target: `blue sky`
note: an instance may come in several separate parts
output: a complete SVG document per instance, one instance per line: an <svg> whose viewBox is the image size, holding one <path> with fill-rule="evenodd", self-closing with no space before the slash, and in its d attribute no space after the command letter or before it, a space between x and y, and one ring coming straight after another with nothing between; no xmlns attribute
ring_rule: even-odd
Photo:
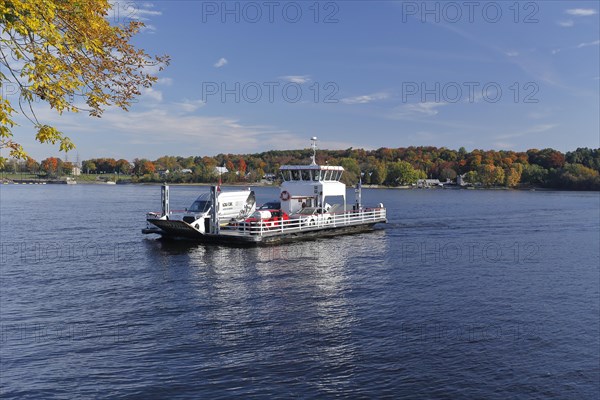
<svg viewBox="0 0 600 400"><path fill-rule="evenodd" d="M104 156L129 159L167 155L196 156L308 147L310 136L319 136L321 148L435 146L521 150L550 147L564 151L582 147L599 147L600 21L598 1L565 1L507 2L382 1L290 2L114 1L119 12L110 17L117 22L132 17L146 22L147 28L134 42L154 54L170 54L172 62L153 89L145 92L130 112L109 109L101 120L83 115L58 115L38 106L38 116L59 128L74 140L81 159ZM30 127L25 121L14 133L36 159L58 154L57 148L34 144Z"/></svg>

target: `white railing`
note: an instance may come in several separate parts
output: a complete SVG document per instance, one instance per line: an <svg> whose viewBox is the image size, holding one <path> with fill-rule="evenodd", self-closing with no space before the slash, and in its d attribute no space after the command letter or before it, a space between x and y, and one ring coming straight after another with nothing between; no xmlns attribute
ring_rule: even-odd
<svg viewBox="0 0 600 400"><path fill-rule="evenodd" d="M386 208L365 208L365 209L338 213L306 216L298 219L292 219L288 220L247 222L242 221L231 223L227 226L221 227L221 234L252 235L274 235L301 231L326 229L380 222L386 221Z"/></svg>

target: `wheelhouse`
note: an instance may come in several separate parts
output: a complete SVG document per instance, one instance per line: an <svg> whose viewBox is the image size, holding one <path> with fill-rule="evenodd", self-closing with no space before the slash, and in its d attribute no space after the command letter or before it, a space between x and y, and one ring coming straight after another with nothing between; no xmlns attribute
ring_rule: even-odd
<svg viewBox="0 0 600 400"><path fill-rule="evenodd" d="M280 197L282 209L289 214L298 212L300 210L307 207L320 207L327 209L334 203L342 204L345 212L346 197L346 187L340 180L344 172L344 168L340 166L318 165L312 164L310 165L294 165L282 166L279 171L282 179Z"/></svg>
<svg viewBox="0 0 600 400"><path fill-rule="evenodd" d="M343 167L339 166L329 166L310 165L306 166L282 166L280 169L280 174L282 181L296 181L307 182L330 181L340 181L341 178L344 171Z"/></svg>

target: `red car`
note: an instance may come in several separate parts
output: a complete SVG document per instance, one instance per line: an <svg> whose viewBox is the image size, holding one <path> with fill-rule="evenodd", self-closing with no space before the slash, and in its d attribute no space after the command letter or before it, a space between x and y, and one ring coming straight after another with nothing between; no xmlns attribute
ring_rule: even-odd
<svg viewBox="0 0 600 400"><path fill-rule="evenodd" d="M239 224L239 229L251 229L254 231L256 231L258 227L263 227L263 229L269 229L281 227L281 226L285 221L289 221L290 218L288 214L281 210L273 209L267 210L258 210L254 212L251 216Z"/></svg>

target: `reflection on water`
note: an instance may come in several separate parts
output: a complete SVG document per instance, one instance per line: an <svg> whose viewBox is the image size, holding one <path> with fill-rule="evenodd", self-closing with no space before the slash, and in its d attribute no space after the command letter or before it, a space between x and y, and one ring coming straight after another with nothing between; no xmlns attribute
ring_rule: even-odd
<svg viewBox="0 0 600 400"><path fill-rule="evenodd" d="M184 266L191 271L189 276L198 307L194 319L196 328L204 333L204 340L209 339L211 345L230 349L238 354L232 362L243 363L246 358L265 361L279 359L283 348L294 347L298 358L307 361L308 365L326 371L320 378L327 387L334 388L350 384L351 372L358 363L361 352L353 330L360 324L352 294L354 284L349 276L357 269L367 269L366 261L382 260L390 245L383 230L375 232L335 238L300 242L277 246L242 248L204 245L181 241L152 241L147 244L148 258ZM249 354L258 344L263 350ZM347 370L343 375L339 370Z"/></svg>

